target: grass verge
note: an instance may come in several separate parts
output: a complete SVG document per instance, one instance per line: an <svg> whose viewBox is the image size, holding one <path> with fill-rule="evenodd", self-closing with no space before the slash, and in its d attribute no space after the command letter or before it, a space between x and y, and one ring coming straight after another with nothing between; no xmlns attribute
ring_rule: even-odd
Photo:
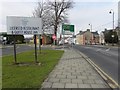
<svg viewBox="0 0 120 90"><path fill-rule="evenodd" d="M23 53L17 54L17 61L21 63L22 62L26 63L28 62L31 64L29 65L22 65L24 66L18 65L14 65L13 63L14 59L13 56L6 56L2 57L2 86L3 90L5 88L40 88L42 83L47 76L53 69L54 67L58 62L62 55L64 51L54 50L43 50L41 55L40 53L38 56L38 61L42 64L40 65L35 65L34 62L34 51L25 52Z"/></svg>

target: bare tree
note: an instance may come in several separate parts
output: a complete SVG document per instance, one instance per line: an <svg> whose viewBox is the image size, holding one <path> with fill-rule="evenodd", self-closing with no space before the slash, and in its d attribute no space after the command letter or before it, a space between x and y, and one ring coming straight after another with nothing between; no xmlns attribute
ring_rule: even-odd
<svg viewBox="0 0 120 90"><path fill-rule="evenodd" d="M71 8L73 7L73 2L70 0L55 0L53 1L48 1L48 6L50 10L54 13L53 20L54 18L54 34L57 35L57 29L59 24L65 22L63 21L67 21L66 17L67 19L67 11ZM56 42L55 43L56 45Z"/></svg>
<svg viewBox="0 0 120 90"><path fill-rule="evenodd" d="M68 15L67 12L69 9L73 7L73 2L70 0L53 0L55 1L46 0L46 2L40 2L39 1L38 6L34 11L33 15L37 17L42 17L43 27L43 31L49 32L49 30L54 30L54 33L57 37L57 33L58 25L60 25L60 23L63 23L68 21L67 16Z"/></svg>
<svg viewBox="0 0 120 90"><path fill-rule="evenodd" d="M43 33L48 32L49 32L49 31L52 27L54 23L53 16L54 15L52 11L50 10L48 6L48 2L47 1L45 2L41 1L43 2L38 2L38 4L37 9L36 7L33 13L33 16L42 18L42 22L43 26L42 24Z"/></svg>

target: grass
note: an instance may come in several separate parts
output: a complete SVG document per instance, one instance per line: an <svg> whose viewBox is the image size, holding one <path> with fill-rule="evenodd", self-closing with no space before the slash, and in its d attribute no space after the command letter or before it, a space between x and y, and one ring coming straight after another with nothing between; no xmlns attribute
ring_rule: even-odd
<svg viewBox="0 0 120 90"><path fill-rule="evenodd" d="M42 64L40 65L31 64L27 66L23 66L13 65L14 58L12 57L14 56L8 56L2 57L2 87L5 88L40 88L42 83L44 80L53 69L54 67L58 62L62 55L64 51L54 50L44 50L43 49L42 54L38 55L38 61ZM26 52L18 54L17 55L17 61L20 62L27 62L34 63L34 51L28 51L30 52Z"/></svg>

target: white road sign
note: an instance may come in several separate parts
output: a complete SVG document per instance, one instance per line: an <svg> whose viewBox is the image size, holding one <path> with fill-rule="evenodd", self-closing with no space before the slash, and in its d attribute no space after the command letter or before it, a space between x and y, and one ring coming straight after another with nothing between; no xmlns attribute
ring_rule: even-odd
<svg viewBox="0 0 120 90"><path fill-rule="evenodd" d="M42 22L41 18L31 17L20 17L8 16L7 19L7 34L22 35L31 35L42 34Z"/></svg>

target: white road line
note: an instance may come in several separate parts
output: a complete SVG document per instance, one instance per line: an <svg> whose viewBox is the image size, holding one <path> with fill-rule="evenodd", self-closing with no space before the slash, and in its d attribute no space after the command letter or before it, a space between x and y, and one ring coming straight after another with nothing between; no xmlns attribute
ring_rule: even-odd
<svg viewBox="0 0 120 90"><path fill-rule="evenodd" d="M110 51L110 48L109 48L104 51Z"/></svg>

